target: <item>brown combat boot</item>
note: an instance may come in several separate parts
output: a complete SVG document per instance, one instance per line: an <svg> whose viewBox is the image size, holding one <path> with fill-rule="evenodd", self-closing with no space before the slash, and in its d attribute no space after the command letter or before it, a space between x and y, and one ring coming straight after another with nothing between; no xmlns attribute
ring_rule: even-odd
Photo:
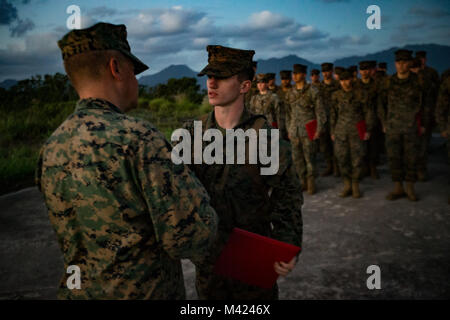
<svg viewBox="0 0 450 320"><path fill-rule="evenodd" d="M356 199L359 198L363 197L362 196L359 189L359 182L357 181L353 181L352 184L352 197Z"/></svg>
<svg viewBox="0 0 450 320"><path fill-rule="evenodd" d="M344 188L340 194L339 193L339 197L345 197L349 196L352 192L352 187L350 179L344 178Z"/></svg>
<svg viewBox="0 0 450 320"><path fill-rule="evenodd" d="M412 182L406 182L406 192L407 196L410 201L417 201L418 199L415 193L414 187L414 183Z"/></svg>
<svg viewBox="0 0 450 320"><path fill-rule="evenodd" d="M336 160L334 160L333 163L333 173L335 177L340 177L340 172L339 167Z"/></svg>
<svg viewBox="0 0 450 320"><path fill-rule="evenodd" d="M370 166L370 174L372 179L379 179L379 175L377 171L376 165L373 163L371 163Z"/></svg>
<svg viewBox="0 0 450 320"><path fill-rule="evenodd" d="M308 177L307 180L307 193L310 195L312 195L316 193L314 177Z"/></svg>
<svg viewBox="0 0 450 320"><path fill-rule="evenodd" d="M327 160L327 166L324 172L321 173L321 175L322 177L329 176L333 173L333 164L332 160Z"/></svg>
<svg viewBox="0 0 450 320"><path fill-rule="evenodd" d="M395 182L395 184L394 191L389 193L386 198L388 200L395 200L405 196L406 195L404 190L402 182Z"/></svg>

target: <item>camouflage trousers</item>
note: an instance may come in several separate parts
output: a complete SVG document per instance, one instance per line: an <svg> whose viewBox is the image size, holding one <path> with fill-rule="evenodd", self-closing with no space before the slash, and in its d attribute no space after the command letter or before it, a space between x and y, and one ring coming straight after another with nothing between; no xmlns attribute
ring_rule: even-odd
<svg viewBox="0 0 450 320"><path fill-rule="evenodd" d="M316 156L318 147L317 146L317 141L312 141L307 137L299 137L291 139L292 149L292 157L298 174L301 180L302 179L316 176Z"/></svg>
<svg viewBox="0 0 450 320"><path fill-rule="evenodd" d="M360 139L358 133L354 134L335 134L335 142L334 140L335 153L339 166L342 177L349 179L356 182L360 181L362 174L363 163L364 157L366 153L366 146L365 142Z"/></svg>
<svg viewBox="0 0 450 320"><path fill-rule="evenodd" d="M276 283L272 289L266 289L254 286L248 285L239 281L221 276L214 273L214 266L212 265L208 266L202 265L202 268L196 267L196 288L199 300L278 300L278 287Z"/></svg>
<svg viewBox="0 0 450 320"><path fill-rule="evenodd" d="M392 178L394 182L404 181L415 182L417 178L416 170L417 168L417 150L419 146L419 138L416 132L412 133L404 134L386 134L386 148L389 161Z"/></svg>
<svg viewBox="0 0 450 320"><path fill-rule="evenodd" d="M374 164L378 163L379 158L379 154L382 152L383 146L383 134L381 125L378 120L377 123L374 127L371 133L370 139L367 142L367 148L368 150L367 155L367 159L369 163L373 163Z"/></svg>

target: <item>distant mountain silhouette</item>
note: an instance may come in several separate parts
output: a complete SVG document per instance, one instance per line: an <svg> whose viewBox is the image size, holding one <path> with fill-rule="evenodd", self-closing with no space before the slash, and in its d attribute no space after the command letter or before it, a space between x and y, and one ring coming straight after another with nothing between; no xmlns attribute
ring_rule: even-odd
<svg viewBox="0 0 450 320"><path fill-rule="evenodd" d="M151 87L155 86L159 84L165 84L169 79L174 78L181 78L185 77L196 78L198 83L202 89L206 88L206 82L205 77L197 77L197 73L185 65L170 65L170 66L153 75L142 76L139 80L139 84L144 85Z"/></svg>
<svg viewBox="0 0 450 320"><path fill-rule="evenodd" d="M16 84L17 84L18 81L17 81L13 79L5 79L4 81L0 82L0 87L6 89L8 89Z"/></svg>

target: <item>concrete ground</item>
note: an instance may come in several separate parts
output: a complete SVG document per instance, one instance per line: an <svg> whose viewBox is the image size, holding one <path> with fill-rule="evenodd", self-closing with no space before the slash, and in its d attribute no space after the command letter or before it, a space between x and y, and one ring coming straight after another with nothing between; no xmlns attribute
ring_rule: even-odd
<svg viewBox="0 0 450 320"><path fill-rule="evenodd" d="M341 199L337 195L342 187L341 179L333 177L319 178L317 182L318 194L311 196L306 195L303 209L304 229L303 250L299 263L289 276L278 280L281 299L450 299L450 207L447 202L449 192L447 160L442 138L434 137L429 167L430 180L415 185L420 201L414 203L402 198L392 203L384 199L392 187L387 164L380 166L381 180L366 179L360 184L364 196L360 199ZM49 222L42 198L37 188L33 187L0 197L0 299L55 299L56 287L62 272L62 258ZM190 300L196 298L194 286L194 267L187 259L183 264L187 296ZM378 265L381 271L381 290L368 290L366 283L369 276L366 272L369 265Z"/></svg>

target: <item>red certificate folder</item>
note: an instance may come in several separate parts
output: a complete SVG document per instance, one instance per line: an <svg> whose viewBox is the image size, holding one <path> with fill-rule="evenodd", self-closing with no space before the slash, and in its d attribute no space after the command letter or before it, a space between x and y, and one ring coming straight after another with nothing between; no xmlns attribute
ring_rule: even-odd
<svg viewBox="0 0 450 320"><path fill-rule="evenodd" d="M215 272L220 275L232 278L239 281L252 285L268 289L272 288L276 281L278 276L274 269L274 263L279 261L288 262L301 250L299 247L283 242L263 236L237 228L234 228L230 236L227 244L221 253L215 264Z"/></svg>
<svg viewBox="0 0 450 320"><path fill-rule="evenodd" d="M314 119L306 123L305 125L308 136L312 142L317 129L317 120Z"/></svg>
<svg viewBox="0 0 450 320"><path fill-rule="evenodd" d="M271 124L273 128L277 129L278 127L278 126L277 122L272 122Z"/></svg>
<svg viewBox="0 0 450 320"><path fill-rule="evenodd" d="M366 132L366 124L365 120L360 120L356 125L360 139L363 140Z"/></svg>

